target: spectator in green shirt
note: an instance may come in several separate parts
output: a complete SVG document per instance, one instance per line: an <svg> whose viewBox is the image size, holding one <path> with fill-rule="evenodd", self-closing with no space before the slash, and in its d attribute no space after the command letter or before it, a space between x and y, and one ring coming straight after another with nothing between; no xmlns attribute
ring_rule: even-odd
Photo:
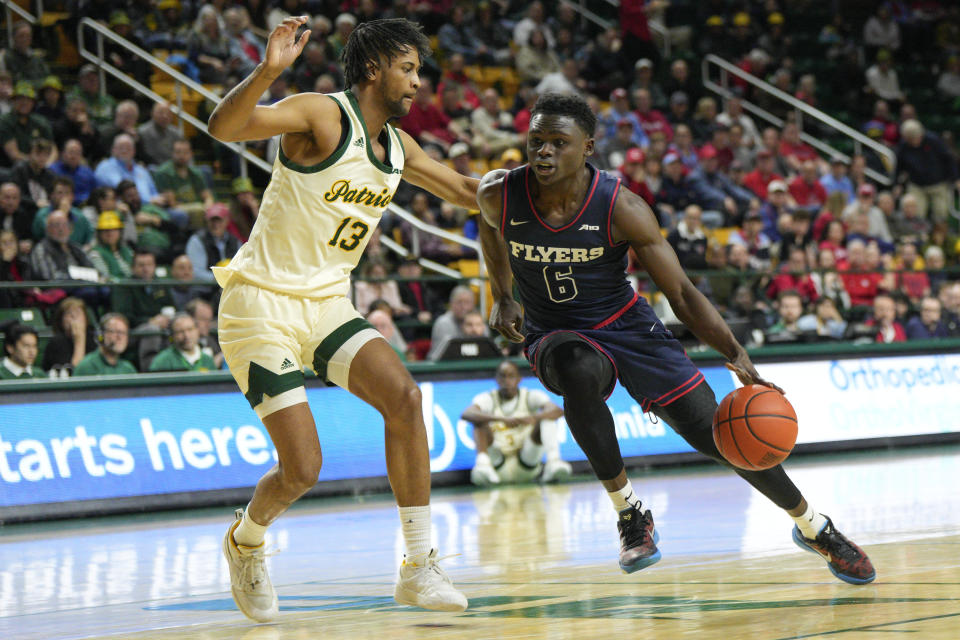
<svg viewBox="0 0 960 640"><path fill-rule="evenodd" d="M86 103L90 117L96 126L108 126L113 120L116 101L109 94L100 94L100 80L97 67L91 63L80 68L77 77L78 86L68 94L67 100L77 97Z"/></svg>
<svg viewBox="0 0 960 640"><path fill-rule="evenodd" d="M103 211L99 216L97 227L97 244L88 251L88 256L96 269L107 279L123 279L130 278L132 274L133 252L128 246L122 243L121 236L124 225L118 214L114 211Z"/></svg>
<svg viewBox="0 0 960 640"><path fill-rule="evenodd" d="M117 286L113 287L111 306L113 310L125 315L134 327L146 324L155 329L163 331L168 329L170 317L175 309L173 300L166 286L155 286L156 260L154 253L138 248L133 257L133 278L144 282L143 286ZM167 312L163 312L166 307L171 309Z"/></svg>
<svg viewBox="0 0 960 640"><path fill-rule="evenodd" d="M38 333L31 327L17 323L9 327L6 331L4 342L5 357L0 365L0 380L42 378L47 377L39 367L33 366L38 353Z"/></svg>
<svg viewBox="0 0 960 640"><path fill-rule="evenodd" d="M99 345L98 349L84 357L74 370L73 376L129 374L137 373L136 368L128 361L120 357L128 348L130 323L122 313L110 312L101 317L98 339Z"/></svg>
<svg viewBox="0 0 960 640"><path fill-rule="evenodd" d="M74 185L71 177L61 176L54 179L49 205L38 210L34 217L32 231L35 240L40 241L46 234L46 224L47 218L52 211L57 210L65 212L69 217L73 227L69 240L84 248L92 244L94 237L94 230L90 222L79 208L72 206L74 195Z"/></svg>
<svg viewBox="0 0 960 640"><path fill-rule="evenodd" d="M178 140L173 143L172 158L158 167L154 173L155 184L159 192L166 196L168 205L185 211L190 215L192 228L199 228L203 227L203 217L205 209L214 203L213 194L207 186L205 178L199 169L192 165L193 155L190 140Z"/></svg>
<svg viewBox="0 0 960 640"><path fill-rule="evenodd" d="M149 366L150 372L167 371L208 371L215 370L216 366L212 357L203 351L199 345L199 332L196 322L190 314L183 312L176 315L171 322L171 345L158 353Z"/></svg>
<svg viewBox="0 0 960 640"><path fill-rule="evenodd" d="M13 28L13 35L12 46L2 54L2 67L12 74L14 81L26 81L38 86L49 74L48 66L40 55L31 48L33 34L31 25L26 22L18 22Z"/></svg>
<svg viewBox="0 0 960 640"><path fill-rule="evenodd" d="M53 139L53 133L50 124L42 117L33 113L36 103L36 92L29 83L21 82L16 85L13 94L13 109L8 113L0 117L0 143L6 156L3 166L11 166L17 162L27 160L31 149L32 141L38 138L49 140Z"/></svg>
<svg viewBox="0 0 960 640"><path fill-rule="evenodd" d="M116 194L118 200L117 209L134 220L136 229L136 247L152 252L158 258L158 262L167 264L172 258L173 239L180 235L180 229L169 211L151 203L144 204L135 183L129 180L123 180L117 185Z"/></svg>

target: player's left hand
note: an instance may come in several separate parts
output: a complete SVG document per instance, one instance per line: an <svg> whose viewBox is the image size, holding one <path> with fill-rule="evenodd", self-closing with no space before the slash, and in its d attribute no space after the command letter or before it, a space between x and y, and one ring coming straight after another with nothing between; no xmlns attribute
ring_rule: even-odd
<svg viewBox="0 0 960 640"><path fill-rule="evenodd" d="M782 394L785 394L784 390L776 385L763 379L756 370L747 353L744 351L732 361L725 364L728 369L736 374L739 380L745 385L756 384L769 387L778 391Z"/></svg>

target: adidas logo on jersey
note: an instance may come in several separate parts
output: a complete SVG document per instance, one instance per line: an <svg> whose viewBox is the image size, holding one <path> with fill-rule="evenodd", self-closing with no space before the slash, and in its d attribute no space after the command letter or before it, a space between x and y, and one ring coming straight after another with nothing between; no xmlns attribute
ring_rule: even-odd
<svg viewBox="0 0 960 640"><path fill-rule="evenodd" d="M295 368L295 365L287 358L285 358L280 367L280 371L284 371L288 369Z"/></svg>
<svg viewBox="0 0 960 640"><path fill-rule="evenodd" d="M364 147L364 139L362 138L358 138L353 144L358 147Z"/></svg>
<svg viewBox="0 0 960 640"><path fill-rule="evenodd" d="M594 225L584 224L577 230L584 231L599 231L599 225Z"/></svg>

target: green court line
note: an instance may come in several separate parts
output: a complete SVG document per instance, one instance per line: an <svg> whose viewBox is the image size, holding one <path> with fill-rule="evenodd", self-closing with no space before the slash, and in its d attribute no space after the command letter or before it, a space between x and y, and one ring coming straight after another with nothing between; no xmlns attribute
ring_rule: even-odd
<svg viewBox="0 0 960 640"><path fill-rule="evenodd" d="M892 622L875 624L836 630L796 636L786 636L776 640L801 640L806 638L852 632L876 630L897 633L916 633L916 631L910 630L896 631L898 630L891 630L887 631L879 628L899 625L960 616L959 613L937 615Z"/></svg>

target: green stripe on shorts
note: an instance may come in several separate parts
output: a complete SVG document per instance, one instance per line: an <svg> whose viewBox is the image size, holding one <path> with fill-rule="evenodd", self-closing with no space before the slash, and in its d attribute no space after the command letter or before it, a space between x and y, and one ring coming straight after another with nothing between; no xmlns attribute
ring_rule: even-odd
<svg viewBox="0 0 960 640"><path fill-rule="evenodd" d="M328 383L327 370L328 364L335 354L348 340L361 331L367 329L373 329L372 325L363 318L355 318L342 325L332 332L319 344L314 353L313 367L318 377Z"/></svg>
<svg viewBox="0 0 960 640"><path fill-rule="evenodd" d="M248 390L245 395L252 408L256 408L263 400L264 395L275 397L283 392L291 390L303 385L303 373L299 369L282 374L277 374L252 361L248 371Z"/></svg>

